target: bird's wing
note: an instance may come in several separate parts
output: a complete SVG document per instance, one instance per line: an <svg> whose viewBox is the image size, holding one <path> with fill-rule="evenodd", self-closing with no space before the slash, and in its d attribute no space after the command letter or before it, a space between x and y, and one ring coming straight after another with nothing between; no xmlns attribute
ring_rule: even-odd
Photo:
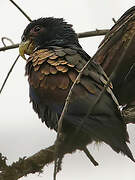
<svg viewBox="0 0 135 180"><path fill-rule="evenodd" d="M114 88L114 92L120 103L121 104L127 104L134 100L135 96L133 92L135 91L135 82L132 81L132 85L131 86L131 82L129 82L128 81L126 86L125 84L125 78L129 72L132 66L135 62L135 53L134 49L135 47L134 43L135 39L135 6L134 6L125 13L124 14L116 23L110 30L107 34L104 39L101 43L97 52L94 56L94 60L101 65L104 70L109 77L118 63L119 65L115 74L115 75L112 80ZM127 94L127 96L124 95Z"/></svg>
<svg viewBox="0 0 135 180"><path fill-rule="evenodd" d="M86 61L76 50L69 48L58 48L54 47L56 48L52 50L44 49L39 50L30 55L26 67L26 73L29 77L28 78L30 85L34 87L35 88L39 88L49 89L53 90L57 88L65 90L70 88L72 83L74 82L77 76L83 67L86 63L88 59ZM96 93L98 87L101 91L107 83L108 79L108 78L100 66L100 65L96 64L95 62L91 61L88 66L83 72L83 77L82 77L80 82L87 90L93 94ZM113 98L116 104L118 105L117 101L114 97L112 91L111 93L112 86L111 82L109 86L107 89L110 94ZM88 80L85 79L84 76L88 76Z"/></svg>

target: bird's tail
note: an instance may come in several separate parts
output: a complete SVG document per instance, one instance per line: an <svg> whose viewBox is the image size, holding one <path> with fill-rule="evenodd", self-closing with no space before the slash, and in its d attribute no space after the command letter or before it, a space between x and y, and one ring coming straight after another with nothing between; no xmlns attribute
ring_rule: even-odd
<svg viewBox="0 0 135 180"><path fill-rule="evenodd" d="M111 132L107 129L110 129L105 127L101 124L103 123L98 123L97 124L98 120L92 117L90 118L92 119L86 119L82 125L81 124L81 119L80 117L66 116L65 115L65 120L68 119L76 128L78 127L82 132L82 133L86 134L94 140L96 138L100 140L100 141L104 141L106 144L110 145L113 150L118 153L120 153L120 152L125 155L129 157L134 163L135 161L135 160L133 156L131 151L126 143L127 140L126 140L124 136L122 138L119 133L115 131L115 133ZM118 130L117 128L116 130Z"/></svg>

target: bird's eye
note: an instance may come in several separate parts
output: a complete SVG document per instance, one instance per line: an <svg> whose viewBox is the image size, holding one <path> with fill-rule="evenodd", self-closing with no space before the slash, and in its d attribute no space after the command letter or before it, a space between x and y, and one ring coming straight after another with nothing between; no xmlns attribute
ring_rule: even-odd
<svg viewBox="0 0 135 180"><path fill-rule="evenodd" d="M36 26L34 29L35 33L36 32L40 31L41 27L40 26Z"/></svg>

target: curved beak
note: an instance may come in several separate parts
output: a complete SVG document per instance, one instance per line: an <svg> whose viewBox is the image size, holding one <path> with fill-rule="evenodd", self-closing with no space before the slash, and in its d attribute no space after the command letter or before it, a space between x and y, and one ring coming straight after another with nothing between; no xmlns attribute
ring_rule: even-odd
<svg viewBox="0 0 135 180"><path fill-rule="evenodd" d="M27 40L24 42L22 41L19 46L19 53L22 58L26 60L25 54L29 55L32 54L35 48L34 42L28 39L29 40Z"/></svg>

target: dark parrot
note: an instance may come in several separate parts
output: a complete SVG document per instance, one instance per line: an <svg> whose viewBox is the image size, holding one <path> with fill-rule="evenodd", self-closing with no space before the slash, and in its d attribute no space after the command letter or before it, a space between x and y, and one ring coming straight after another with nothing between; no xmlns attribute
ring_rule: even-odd
<svg viewBox="0 0 135 180"><path fill-rule="evenodd" d="M97 52L94 57L94 60L101 65L104 70L109 77L113 71L116 65L119 64L115 74L112 78L113 87L113 91L116 97L121 105L128 105L133 104L133 101L135 101L135 6L134 6L124 13L107 34L104 39L101 43Z"/></svg>
<svg viewBox="0 0 135 180"><path fill-rule="evenodd" d="M24 54L28 54L29 56L26 63L26 75L28 76L30 100L32 103L34 111L38 114L39 118L51 129L57 131L58 125L58 121L65 103L66 98L72 85L80 71L90 58L90 57L82 48L78 41L77 36L71 25L66 22L61 18L56 18L50 17L48 18L42 18L32 21L26 28L22 36L22 41L19 48L20 55L25 58ZM64 135L63 143L61 147L65 152L69 146L72 150L83 149L88 144L94 141L98 142L102 142L102 141L111 146L112 149L118 153L120 152L128 156L131 160L135 161L130 150L126 143L130 141L128 135L126 128L126 125L121 115L117 101L111 90L111 84L104 93L91 113L86 118L86 115L107 83L108 79L100 65L91 60L91 61L83 73L79 81L74 87L68 108L64 116L62 127L62 132ZM81 124L81 129L76 135L75 130L80 127ZM85 116L85 119L83 123L82 122Z"/></svg>

